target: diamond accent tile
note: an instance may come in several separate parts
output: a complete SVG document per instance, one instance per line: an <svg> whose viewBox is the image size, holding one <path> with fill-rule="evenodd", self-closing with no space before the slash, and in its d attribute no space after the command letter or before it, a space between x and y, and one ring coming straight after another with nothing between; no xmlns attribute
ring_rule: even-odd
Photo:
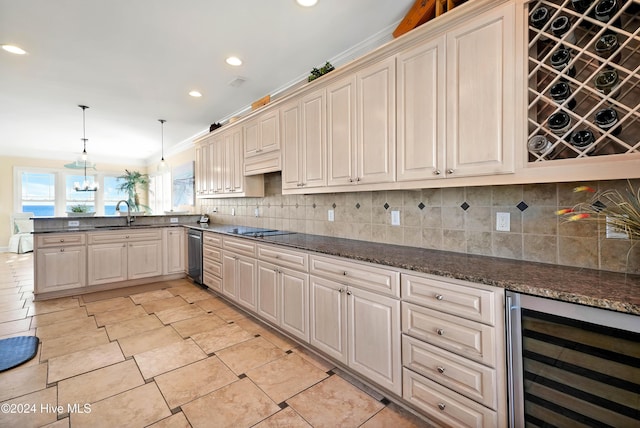
<svg viewBox="0 0 640 428"><path fill-rule="evenodd" d="M516 207L522 212L526 210L528 207L528 205L523 201L521 201Z"/></svg>
<svg viewBox="0 0 640 428"><path fill-rule="evenodd" d="M470 206L467 202L463 202L460 207L464 210L466 211Z"/></svg>
<svg viewBox="0 0 640 428"><path fill-rule="evenodd" d="M333 202L332 207L335 209L337 205L334 203Z"/></svg>
<svg viewBox="0 0 640 428"><path fill-rule="evenodd" d="M312 209L313 207L315 210L316 206L316 203L313 203L312 205Z"/></svg>
<svg viewBox="0 0 640 428"><path fill-rule="evenodd" d="M358 203L357 202L355 206L357 210L358 209L359 209L361 205Z"/></svg>
<svg viewBox="0 0 640 428"><path fill-rule="evenodd" d="M420 202L420 204L418 206L419 209L421 210L425 208L425 207L424 203Z"/></svg>
<svg viewBox="0 0 640 428"><path fill-rule="evenodd" d="M387 203L386 203L383 205L385 209L386 210L391 206Z"/></svg>

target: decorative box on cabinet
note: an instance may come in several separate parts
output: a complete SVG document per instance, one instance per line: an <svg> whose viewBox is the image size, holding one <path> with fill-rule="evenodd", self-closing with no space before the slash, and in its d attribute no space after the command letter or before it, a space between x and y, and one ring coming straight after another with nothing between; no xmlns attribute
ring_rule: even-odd
<svg viewBox="0 0 640 428"><path fill-rule="evenodd" d="M529 2L528 49L528 162L535 164L566 159L616 155L621 159L640 153L640 78L638 74L640 39L638 31L640 20L638 3L630 0L579 2L555 0ZM602 14L611 4L615 6L611 11ZM588 6L584 11L580 5Z"/></svg>

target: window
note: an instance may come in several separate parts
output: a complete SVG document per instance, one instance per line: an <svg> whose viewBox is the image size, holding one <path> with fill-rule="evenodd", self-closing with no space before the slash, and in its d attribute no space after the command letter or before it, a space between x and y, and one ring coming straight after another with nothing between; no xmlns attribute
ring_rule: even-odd
<svg viewBox="0 0 640 428"><path fill-rule="evenodd" d="M149 190L149 205L153 213L158 214L164 214L165 211L169 211L172 209L171 194L172 186L171 177L171 173L168 171L161 174L154 175L150 177Z"/></svg>
<svg viewBox="0 0 640 428"><path fill-rule="evenodd" d="M128 199L128 195L125 191L119 190L122 180L115 176L105 176L103 188L104 190L104 215L115 215L116 213L115 209L118 201ZM124 205L120 207L123 211L127 208Z"/></svg>
<svg viewBox="0 0 640 428"><path fill-rule="evenodd" d="M20 204L22 212L33 212L35 216L55 216L55 199L56 175L53 173L22 172L21 175L21 202Z"/></svg>

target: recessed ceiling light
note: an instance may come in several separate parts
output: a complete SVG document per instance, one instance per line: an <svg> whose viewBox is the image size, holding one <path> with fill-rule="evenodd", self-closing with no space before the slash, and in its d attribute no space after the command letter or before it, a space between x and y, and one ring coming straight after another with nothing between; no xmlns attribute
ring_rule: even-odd
<svg viewBox="0 0 640 428"><path fill-rule="evenodd" d="M202 97L202 94L198 91L194 90L189 92L189 95L193 97Z"/></svg>
<svg viewBox="0 0 640 428"><path fill-rule="evenodd" d="M8 52L15 54L22 55L26 54L26 51L22 49L19 47L12 45L2 45L2 49L3 49Z"/></svg>
<svg viewBox="0 0 640 428"><path fill-rule="evenodd" d="M301 6L305 7L309 7L314 6L317 2L317 0L296 0L297 3Z"/></svg>
<svg viewBox="0 0 640 428"><path fill-rule="evenodd" d="M238 66L242 65L242 60L237 57L231 56L233 57L229 57L226 59L226 63L233 66Z"/></svg>

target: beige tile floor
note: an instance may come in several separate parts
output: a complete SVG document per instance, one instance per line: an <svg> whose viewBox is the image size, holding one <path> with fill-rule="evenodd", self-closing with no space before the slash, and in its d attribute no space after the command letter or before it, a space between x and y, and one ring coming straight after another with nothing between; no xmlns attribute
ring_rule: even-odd
<svg viewBox="0 0 640 428"><path fill-rule="evenodd" d="M386 400L379 400L358 387L330 364L187 280L169 281L135 290L109 292L37 302L33 302L33 254L0 253L0 339L20 335L37 335L40 339L38 355L29 362L0 374L0 427L252 427L410 427L427 426L425 422Z"/></svg>

